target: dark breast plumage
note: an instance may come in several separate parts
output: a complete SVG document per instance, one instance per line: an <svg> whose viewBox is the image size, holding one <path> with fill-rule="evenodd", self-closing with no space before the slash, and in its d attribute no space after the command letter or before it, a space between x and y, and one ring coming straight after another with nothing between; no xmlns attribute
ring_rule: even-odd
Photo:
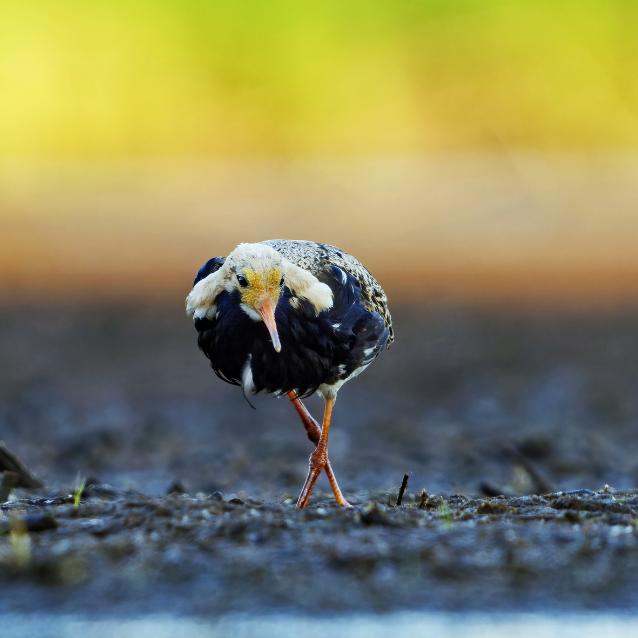
<svg viewBox="0 0 638 638"><path fill-rule="evenodd" d="M355 258L332 246L311 242L287 240L264 241L294 264L309 271L333 291L333 307L318 314L309 302L295 296L286 286L274 313L283 349L278 353L274 351L264 323L254 321L240 308L238 292L223 292L217 297L215 317L195 319L199 346L209 359L216 374L226 382L245 386L247 370L251 372L249 383L253 392L285 393L293 390L302 396L311 394L321 386L339 385L365 368L393 339L392 324L384 292L374 278ZM225 258L217 257L208 261L198 273L194 283L221 268Z"/></svg>

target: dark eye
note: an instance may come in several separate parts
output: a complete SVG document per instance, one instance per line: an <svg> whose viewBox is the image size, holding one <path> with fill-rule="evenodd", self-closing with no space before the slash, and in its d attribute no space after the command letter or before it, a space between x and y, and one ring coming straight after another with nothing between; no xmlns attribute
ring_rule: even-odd
<svg viewBox="0 0 638 638"><path fill-rule="evenodd" d="M242 287L246 287L248 286L248 282L247 280L243 275L237 274L237 280L240 286Z"/></svg>

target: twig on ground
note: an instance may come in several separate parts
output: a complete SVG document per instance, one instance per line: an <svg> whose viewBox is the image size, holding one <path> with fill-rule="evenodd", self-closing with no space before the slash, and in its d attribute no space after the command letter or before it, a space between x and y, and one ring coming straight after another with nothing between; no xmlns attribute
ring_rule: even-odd
<svg viewBox="0 0 638 638"><path fill-rule="evenodd" d="M408 474L404 474L402 481L397 498L396 502L396 506L400 506L402 503L403 497L408 485L409 476Z"/></svg>

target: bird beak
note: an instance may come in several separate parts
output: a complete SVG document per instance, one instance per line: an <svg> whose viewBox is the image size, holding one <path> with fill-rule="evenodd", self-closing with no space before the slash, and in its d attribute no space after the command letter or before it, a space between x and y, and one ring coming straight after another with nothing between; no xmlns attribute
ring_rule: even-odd
<svg viewBox="0 0 638 638"><path fill-rule="evenodd" d="M273 302L267 297L256 309L260 315L269 332L272 342L274 350L278 353L280 352L282 348L275 320Z"/></svg>

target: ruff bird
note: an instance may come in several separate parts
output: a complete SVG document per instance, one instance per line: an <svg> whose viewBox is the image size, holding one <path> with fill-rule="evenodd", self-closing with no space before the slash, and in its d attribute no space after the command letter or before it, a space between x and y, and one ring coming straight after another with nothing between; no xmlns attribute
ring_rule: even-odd
<svg viewBox="0 0 638 638"><path fill-rule="evenodd" d="M392 321L384 291L367 269L354 257L331 245L301 240L271 240L258 243L241 243L226 257L213 257L199 269L186 302L187 313L193 320L198 336L198 345L210 361L212 369L222 380L241 387L245 396L263 391L279 396L286 395L296 410L315 448L310 457L308 474L297 502L299 509L307 506L313 489L321 473L325 470L338 505L349 506L338 485L328 457L328 443L334 403L341 386L361 373L393 340ZM325 401L322 425L318 425L301 400L317 391Z"/></svg>

